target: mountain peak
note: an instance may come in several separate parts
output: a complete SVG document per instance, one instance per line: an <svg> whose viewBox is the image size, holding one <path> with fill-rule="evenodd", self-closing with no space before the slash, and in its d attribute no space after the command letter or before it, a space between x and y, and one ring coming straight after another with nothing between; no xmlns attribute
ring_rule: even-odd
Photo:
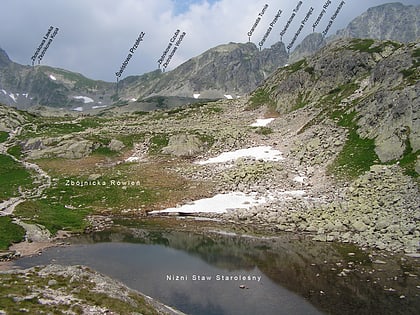
<svg viewBox="0 0 420 315"><path fill-rule="evenodd" d="M350 22L348 26L343 30L337 32L338 37L370 38L384 40L384 39L400 41L401 42L410 42L420 37L420 6L407 6L400 3L390 3L370 8L364 13Z"/></svg>
<svg viewBox="0 0 420 315"><path fill-rule="evenodd" d="M6 52L7 51L4 51L1 47L0 49L0 68L4 67L10 64L11 61L9 57Z"/></svg>

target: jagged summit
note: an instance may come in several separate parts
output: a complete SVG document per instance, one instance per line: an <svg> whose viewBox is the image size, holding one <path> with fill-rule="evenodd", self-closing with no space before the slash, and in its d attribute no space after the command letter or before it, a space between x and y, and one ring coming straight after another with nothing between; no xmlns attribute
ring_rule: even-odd
<svg viewBox="0 0 420 315"><path fill-rule="evenodd" d="M4 52L4 50L0 48L0 68L2 68L9 65L11 61L9 57L6 52L5 50Z"/></svg>
<svg viewBox="0 0 420 315"><path fill-rule="evenodd" d="M406 6L400 3L389 3L370 8L366 12L352 20L345 29L337 31L337 34L329 36L325 38L319 33L313 33L308 35L296 48L291 54L289 64L313 54L323 47L329 42L343 38L366 38L382 40L391 40L405 43L417 41L420 37L420 6Z"/></svg>
<svg viewBox="0 0 420 315"><path fill-rule="evenodd" d="M406 6L400 3L389 3L386 4L370 8L364 13L350 22L348 26L343 30L337 32L337 36L342 37L366 38L381 39L379 40L388 39L403 42L410 42L420 38L420 6Z"/></svg>

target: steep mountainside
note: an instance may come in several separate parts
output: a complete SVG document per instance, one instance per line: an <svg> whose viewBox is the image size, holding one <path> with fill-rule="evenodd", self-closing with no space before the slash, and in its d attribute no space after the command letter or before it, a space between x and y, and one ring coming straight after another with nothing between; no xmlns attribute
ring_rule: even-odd
<svg viewBox="0 0 420 315"><path fill-rule="evenodd" d="M366 38L382 40L390 40L407 43L416 41L420 36L420 6L406 6L400 3L390 3L370 8L364 13L350 22L346 28L337 32L338 33L325 38L319 33L313 33L307 36L296 48L291 54L289 62L295 62L307 56L311 55L323 47L328 42L342 38Z"/></svg>
<svg viewBox="0 0 420 315"><path fill-rule="evenodd" d="M368 9L365 13L356 18L344 29L337 33L337 37L370 38L383 40L387 39L403 42L410 42L414 41L420 37L420 6L406 6L400 3L390 3Z"/></svg>
<svg viewBox="0 0 420 315"><path fill-rule="evenodd" d="M267 97L276 107L279 112L284 114L304 108L312 111L310 119L301 127L301 131L326 120L332 120L342 126L350 128L354 143L351 149L357 152L357 143L363 139L372 142L372 148L382 163L397 161L413 170L420 151L420 87L419 83L420 73L420 45L413 43L405 45L390 41L377 42L373 40L350 39L336 41L323 48L314 56L278 70L257 92ZM417 173L419 164L417 160Z"/></svg>

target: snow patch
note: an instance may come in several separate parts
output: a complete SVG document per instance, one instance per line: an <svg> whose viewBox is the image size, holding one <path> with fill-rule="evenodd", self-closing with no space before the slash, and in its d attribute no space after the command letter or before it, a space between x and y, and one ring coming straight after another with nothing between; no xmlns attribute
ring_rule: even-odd
<svg viewBox="0 0 420 315"><path fill-rule="evenodd" d="M132 156L128 158L124 161L129 163L133 162L137 162L141 159L140 158L136 156Z"/></svg>
<svg viewBox="0 0 420 315"><path fill-rule="evenodd" d="M103 108L107 107L107 105L101 105L99 106L92 106L92 109L96 109Z"/></svg>
<svg viewBox="0 0 420 315"><path fill-rule="evenodd" d="M203 161L202 160L195 163L201 165L217 163L222 163L236 160L240 158L248 157L258 159L256 160L273 161L279 161L285 159L281 155L280 151L273 149L269 146L261 146L259 147L254 147L246 149L242 149L234 151L229 152L225 152L216 157Z"/></svg>
<svg viewBox="0 0 420 315"><path fill-rule="evenodd" d="M82 101L86 104L87 103L91 103L95 101L91 98L84 96L75 96L72 98L84 100Z"/></svg>
<svg viewBox="0 0 420 315"><path fill-rule="evenodd" d="M16 97L12 92L11 94L10 92L9 97L13 99L14 102L17 102Z"/></svg>
<svg viewBox="0 0 420 315"><path fill-rule="evenodd" d="M265 197L258 197L255 195L248 195L241 192L230 192L232 193L220 194L213 197L197 200L191 203L181 206L173 208L168 208L164 210L156 211L149 212L149 214L168 213L176 213L180 212L185 213L226 213L230 209L248 209L254 206L268 202Z"/></svg>
<svg viewBox="0 0 420 315"><path fill-rule="evenodd" d="M198 99L199 98L201 94L195 93L197 94L193 94L194 99Z"/></svg>
<svg viewBox="0 0 420 315"><path fill-rule="evenodd" d="M73 111L77 111L82 112L84 110L83 107L77 107L73 109Z"/></svg>
<svg viewBox="0 0 420 315"><path fill-rule="evenodd" d="M293 179L293 181L303 184L307 178L306 176L295 176Z"/></svg>
<svg viewBox="0 0 420 315"><path fill-rule="evenodd" d="M256 122L250 125L252 127L264 127L271 123L271 122L275 120L275 118L269 118L265 119L257 119Z"/></svg>
<svg viewBox="0 0 420 315"><path fill-rule="evenodd" d="M51 80L56 81L57 79L55 76L51 75L49 76Z"/></svg>
<svg viewBox="0 0 420 315"><path fill-rule="evenodd" d="M4 89L0 90L4 93L3 94L7 95L8 94L7 91L4 90Z"/></svg>
<svg viewBox="0 0 420 315"><path fill-rule="evenodd" d="M138 100L136 98L132 98L131 100L132 102L136 102Z"/></svg>
<svg viewBox="0 0 420 315"><path fill-rule="evenodd" d="M231 100L233 99L233 96L231 95L224 95L225 98Z"/></svg>

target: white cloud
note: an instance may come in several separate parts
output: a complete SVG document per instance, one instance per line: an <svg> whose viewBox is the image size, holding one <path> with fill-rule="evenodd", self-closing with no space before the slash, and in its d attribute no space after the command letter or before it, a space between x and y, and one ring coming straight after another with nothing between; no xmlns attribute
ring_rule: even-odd
<svg viewBox="0 0 420 315"><path fill-rule="evenodd" d="M176 29L187 32L186 36L171 62L168 70L216 45L232 42L248 42L247 34L264 5L270 5L252 37L252 41L256 44L260 41L278 10L282 9L283 13L274 28L264 47L268 47L280 39L279 33L285 24L298 1L250 0L221 0L217 1L169 0L61 0L2 0L0 42L0 47L6 50L12 60L24 64L30 64L30 58L50 25L59 27L60 31L43 59L43 64L64 68L81 73L91 78L112 81L140 32L146 32L144 40L136 51L122 77L139 74L157 69L157 62ZM363 1L347 1L329 34L333 34L338 27L344 27L353 18L372 6L386 3L379 0L367 0ZM311 23L318 15L321 7L325 1L305 1L284 39L287 45L310 6L316 8L300 39L311 30ZM332 3L320 26L325 25L341 0L332 0ZM404 4L419 4L419 0L403 0Z"/></svg>

